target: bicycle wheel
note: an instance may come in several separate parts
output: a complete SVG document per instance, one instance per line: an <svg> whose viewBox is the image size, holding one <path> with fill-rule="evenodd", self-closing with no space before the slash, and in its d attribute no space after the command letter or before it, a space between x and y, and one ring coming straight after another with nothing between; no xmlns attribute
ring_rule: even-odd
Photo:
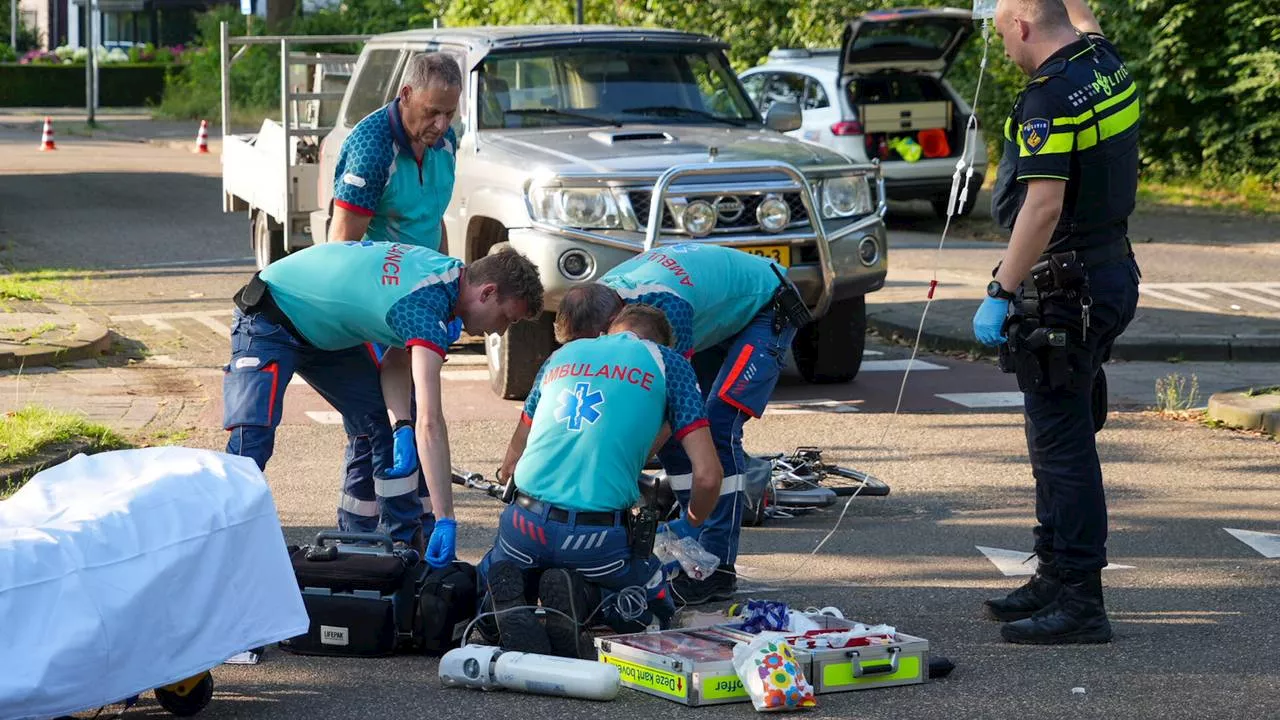
<svg viewBox="0 0 1280 720"><path fill-rule="evenodd" d="M878 497L887 496L890 492L890 487L881 480L860 471L839 466L825 466L822 486L831 489L840 497L847 497L851 495Z"/></svg>

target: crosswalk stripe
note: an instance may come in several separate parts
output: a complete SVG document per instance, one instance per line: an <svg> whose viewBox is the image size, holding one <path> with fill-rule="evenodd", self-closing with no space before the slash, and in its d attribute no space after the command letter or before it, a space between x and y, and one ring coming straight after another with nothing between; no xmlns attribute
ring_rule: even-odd
<svg viewBox="0 0 1280 720"><path fill-rule="evenodd" d="M1259 297L1250 294L1237 289L1224 287L1219 289L1221 292L1256 303L1270 307L1280 309L1280 302Z"/></svg>
<svg viewBox="0 0 1280 720"><path fill-rule="evenodd" d="M937 397L971 409L984 408L1019 407L1023 405L1024 397L1022 392L1014 391L1010 392L984 392L962 393L944 393L936 394Z"/></svg>
<svg viewBox="0 0 1280 720"><path fill-rule="evenodd" d="M860 372L879 372L906 371L909 365L912 372L928 370L948 370L946 366L938 365L917 359L913 361L908 359L900 360L882 360L864 361L860 367Z"/></svg>
<svg viewBox="0 0 1280 720"><path fill-rule="evenodd" d="M1147 295L1153 298L1186 306L1196 309L1212 313L1218 312L1218 309L1204 304L1184 299L1180 297L1153 288L1140 286L1140 293Z"/></svg>
<svg viewBox="0 0 1280 720"><path fill-rule="evenodd" d="M1261 532L1229 528L1224 528L1224 530L1265 557L1271 559L1280 558L1280 535Z"/></svg>

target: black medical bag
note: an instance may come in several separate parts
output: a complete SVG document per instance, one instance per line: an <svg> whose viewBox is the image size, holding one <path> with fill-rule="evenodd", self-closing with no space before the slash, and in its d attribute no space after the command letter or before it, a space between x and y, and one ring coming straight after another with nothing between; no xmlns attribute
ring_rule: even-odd
<svg viewBox="0 0 1280 720"><path fill-rule="evenodd" d="M355 657L379 657L401 652L440 653L456 645L466 624L474 617L476 604L476 577L474 568L461 560L441 569L433 569L411 549L396 549L387 535L321 531L312 545L290 548L291 561L311 624L307 633L279 642L280 648L298 654Z"/></svg>

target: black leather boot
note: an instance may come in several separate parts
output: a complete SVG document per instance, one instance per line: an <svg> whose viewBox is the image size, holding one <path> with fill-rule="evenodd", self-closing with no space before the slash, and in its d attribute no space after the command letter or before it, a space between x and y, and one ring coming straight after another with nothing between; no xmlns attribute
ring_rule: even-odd
<svg viewBox="0 0 1280 720"><path fill-rule="evenodd" d="M1112 631L1104 606L1100 570L1089 572L1076 572L1060 571L1061 590L1055 602L1029 618L1006 624L1001 629L1001 635L1008 642L1019 644L1094 644L1110 642Z"/></svg>
<svg viewBox="0 0 1280 720"><path fill-rule="evenodd" d="M1061 585L1056 567L1052 561L1041 558L1035 574L1026 583L1002 598L991 599L984 602L984 614L988 619L1009 622L1031 617L1034 613L1048 606L1057 598Z"/></svg>

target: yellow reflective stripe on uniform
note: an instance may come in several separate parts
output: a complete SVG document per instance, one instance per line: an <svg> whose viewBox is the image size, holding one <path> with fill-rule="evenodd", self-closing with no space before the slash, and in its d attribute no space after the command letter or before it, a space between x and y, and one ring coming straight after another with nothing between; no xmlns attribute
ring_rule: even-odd
<svg viewBox="0 0 1280 720"><path fill-rule="evenodd" d="M1136 83L1130 82L1129 86L1124 91L1097 104L1093 108L1093 112L1099 114L1132 96L1136 91Z"/></svg>
<svg viewBox="0 0 1280 720"><path fill-rule="evenodd" d="M1012 122L1010 117L1006 117L1004 125L1004 135L1006 140L1011 141L1014 139L1011 132Z"/></svg>
<svg viewBox="0 0 1280 720"><path fill-rule="evenodd" d="M1098 140L1098 127L1096 124L1082 130L1076 134L1076 149L1082 151L1088 149L1097 144Z"/></svg>
<svg viewBox="0 0 1280 720"><path fill-rule="evenodd" d="M1137 123L1140 116L1139 102L1136 98L1128 106L1112 115L1099 121L1098 126L1101 140L1117 135L1127 130Z"/></svg>
<svg viewBox="0 0 1280 720"><path fill-rule="evenodd" d="M1019 153L1020 158L1045 155L1070 153L1074 146L1074 134L1069 132L1050 133L1038 151L1034 153L1028 150L1020 132L1018 137Z"/></svg>

